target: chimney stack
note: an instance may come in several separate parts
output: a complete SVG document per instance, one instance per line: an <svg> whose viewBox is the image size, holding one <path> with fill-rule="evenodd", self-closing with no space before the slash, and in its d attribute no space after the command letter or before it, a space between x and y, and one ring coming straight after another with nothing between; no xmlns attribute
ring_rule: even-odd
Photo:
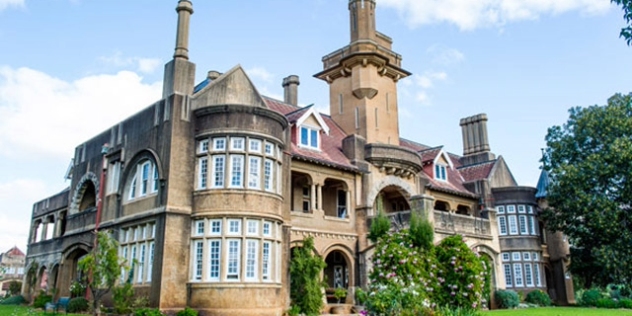
<svg viewBox="0 0 632 316"><path fill-rule="evenodd" d="M293 105L298 105L298 93L299 77L295 75L291 75L283 79L282 86L284 89L284 102Z"/></svg>
<svg viewBox="0 0 632 316"><path fill-rule="evenodd" d="M212 81L218 78L223 74L219 72L214 70L210 70L212 71L208 71L207 76L208 79Z"/></svg>
<svg viewBox="0 0 632 316"><path fill-rule="evenodd" d="M176 45L175 52L173 58L182 58L188 60L188 52L189 32L190 18L193 13L193 8L192 3L188 0L180 0L176 8L176 12L178 13L178 25L176 39Z"/></svg>
<svg viewBox="0 0 632 316"><path fill-rule="evenodd" d="M490 149L486 124L488 119L486 114L484 113L464 118L460 120L460 125L462 129L463 145L463 164L465 165L492 160L495 159L495 155L489 151Z"/></svg>
<svg viewBox="0 0 632 316"><path fill-rule="evenodd" d="M189 61L189 51L188 47L189 41L189 27L191 15L193 14L193 7L190 0L179 0L176 9L178 16L175 53L172 60L168 62L165 66L163 85L163 98L166 98L175 93L185 95L190 95L193 93L195 78L195 64Z"/></svg>

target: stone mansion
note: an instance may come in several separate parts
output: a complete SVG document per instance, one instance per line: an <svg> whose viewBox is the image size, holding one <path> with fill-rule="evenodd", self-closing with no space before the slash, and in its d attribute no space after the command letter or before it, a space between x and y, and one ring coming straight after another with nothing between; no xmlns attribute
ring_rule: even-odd
<svg viewBox="0 0 632 316"><path fill-rule="evenodd" d="M447 153L442 146L431 146L399 137L397 82L412 74L402 67L402 56L392 50L392 39L376 30L375 19L376 0L349 0L350 44L323 57L323 70L314 76L330 84L330 114L318 113L313 106L298 107L298 76L288 76L283 80L284 100L261 96L240 65L222 73L212 70L202 81L195 80L195 64L189 60L188 38L193 6L190 0L180 0L177 4L178 21L175 54L165 66L162 98L134 115L78 145L67 176L71 179L69 188L34 204L25 270L37 274L36 289L23 286L25 294L45 286L58 297L69 296L69 285L78 278L77 261L92 249L95 228L112 231L120 244L120 254L133 264L133 283L137 294L149 297L152 306L171 312L189 306L206 315L282 315L289 305L289 264L292 250L308 236L314 237L317 254L328 263L323 272L330 288L348 288L347 303L354 303L354 290L367 284L373 246L367 237L371 219L376 215L376 201L380 198L394 230L406 226L412 212L423 214L434 224L436 242L449 235L462 234L471 248L493 262L493 288L527 292L534 289L546 290L559 305L574 302L572 284L566 269L570 253L562 235L547 232L537 214L546 204L547 175L543 173L537 188L517 185L504 158L491 152L487 132L488 117L483 113L461 119L463 154Z"/></svg>

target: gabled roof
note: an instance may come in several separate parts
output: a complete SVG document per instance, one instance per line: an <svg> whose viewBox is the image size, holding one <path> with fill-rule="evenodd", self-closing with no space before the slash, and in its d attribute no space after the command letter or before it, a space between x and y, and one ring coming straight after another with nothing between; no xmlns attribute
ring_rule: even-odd
<svg viewBox="0 0 632 316"><path fill-rule="evenodd" d="M12 256L25 256L25 254L16 246L15 246L11 248L11 249L4 253L5 255Z"/></svg>
<svg viewBox="0 0 632 316"><path fill-rule="evenodd" d="M490 177L493 168L497 161L498 160L493 160L489 161L466 166L458 168L458 170L462 176L465 182L469 182L478 180L487 179Z"/></svg>
<svg viewBox="0 0 632 316"><path fill-rule="evenodd" d="M414 151L419 152L431 148L431 146L428 146L417 142L402 138L400 138L400 146L410 149Z"/></svg>
<svg viewBox="0 0 632 316"><path fill-rule="evenodd" d="M422 163L427 164L425 163L434 162L441 152L442 152L443 146L440 146L436 147L430 148L420 151L419 152L422 158Z"/></svg>
<svg viewBox="0 0 632 316"><path fill-rule="evenodd" d="M460 173L456 169L450 168L446 168L447 173L447 181L438 180L433 177L428 177L430 181L428 185L429 188L437 191L455 194L471 198L475 198L478 196L467 189L463 185L464 181Z"/></svg>
<svg viewBox="0 0 632 316"><path fill-rule="evenodd" d="M313 116L316 120L325 134L329 134L329 127L325 122L322 117L319 113L315 111L313 105L312 105L305 107L306 111L296 119L296 125L299 126L303 125L303 124L309 117ZM288 121L292 122L288 116Z"/></svg>
<svg viewBox="0 0 632 316"><path fill-rule="evenodd" d="M193 96L193 105L194 109L202 107L218 105L242 105L267 108L268 107L254 85L241 66L237 65L228 71L198 90Z"/></svg>

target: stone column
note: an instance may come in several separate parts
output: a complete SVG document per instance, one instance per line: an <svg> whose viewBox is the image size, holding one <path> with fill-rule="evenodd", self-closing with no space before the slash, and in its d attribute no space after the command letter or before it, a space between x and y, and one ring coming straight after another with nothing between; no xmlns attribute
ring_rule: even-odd
<svg viewBox="0 0 632 316"><path fill-rule="evenodd" d="M310 188L311 188L310 199L310 209L313 210L317 209L316 200L316 184L312 184Z"/></svg>
<svg viewBox="0 0 632 316"><path fill-rule="evenodd" d="M48 225L48 221L46 218L42 223L42 229L40 237L40 241L46 240Z"/></svg>
<svg viewBox="0 0 632 316"><path fill-rule="evenodd" d="M323 206L323 194L322 190L323 186L322 184L319 184L317 188L317 200L318 210L322 210L321 211L324 209Z"/></svg>

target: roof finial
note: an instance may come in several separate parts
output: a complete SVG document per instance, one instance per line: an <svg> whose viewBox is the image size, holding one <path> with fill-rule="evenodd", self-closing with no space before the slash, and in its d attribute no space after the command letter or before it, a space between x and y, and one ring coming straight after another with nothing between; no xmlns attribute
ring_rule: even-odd
<svg viewBox="0 0 632 316"><path fill-rule="evenodd" d="M190 16L194 13L192 4L190 0L179 0L176 10L178 14L178 23L176 39L176 46L174 56L174 58L182 58L188 60L188 48L189 32Z"/></svg>

